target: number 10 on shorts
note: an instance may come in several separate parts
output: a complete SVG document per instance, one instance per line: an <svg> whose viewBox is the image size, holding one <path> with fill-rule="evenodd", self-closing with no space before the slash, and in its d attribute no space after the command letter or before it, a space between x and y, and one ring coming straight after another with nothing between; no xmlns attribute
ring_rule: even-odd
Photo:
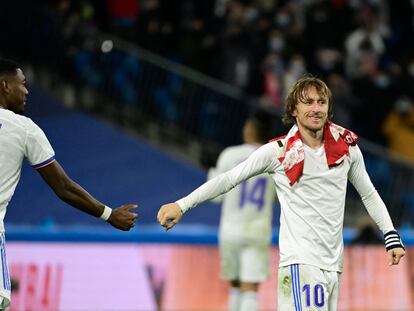
<svg viewBox="0 0 414 311"><path fill-rule="evenodd" d="M318 308L322 308L324 306L325 302L325 297L324 288L321 284L317 284L313 287L309 284L305 284L302 289L302 293L306 294L305 295L306 301L306 306L310 308L312 304Z"/></svg>

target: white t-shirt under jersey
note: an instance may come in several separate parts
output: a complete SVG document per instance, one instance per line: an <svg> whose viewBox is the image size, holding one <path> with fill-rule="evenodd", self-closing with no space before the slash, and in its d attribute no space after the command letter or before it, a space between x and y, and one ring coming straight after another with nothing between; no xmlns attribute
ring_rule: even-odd
<svg viewBox="0 0 414 311"><path fill-rule="evenodd" d="M228 191L244 180L265 172L270 174L274 182L281 209L279 244L280 250L280 267L292 264L306 264L313 265L322 269L341 272L343 267L343 224L347 179L351 182L358 192L368 212L383 233L394 229L386 207L370 180L365 168L362 154L358 146L349 146L349 154L340 165L331 168L327 167L324 147L316 151L305 147L305 160L303 174L294 185L290 186L289 181L277 156L278 145L276 140L259 148L248 159L229 171L218 176L202 185L186 197L176 201L184 212L188 209Z"/></svg>
<svg viewBox="0 0 414 311"><path fill-rule="evenodd" d="M24 158L26 157L33 168L39 168L51 163L54 159L54 151L51 146L44 133L32 120L26 117L16 114L11 111L4 109L0 109L0 232L4 232L4 219L7 206L13 195L21 174L21 169Z"/></svg>
<svg viewBox="0 0 414 311"><path fill-rule="evenodd" d="M252 242L264 244L269 244L271 240L272 210L275 199L275 190L272 180L268 174L262 174L251 178L243 182L227 193L222 198L222 206L219 233L220 240L235 241L242 240L246 242ZM209 179L229 170L242 162L260 146L246 143L241 145L229 147L223 150L218 158L216 168L209 170Z"/></svg>

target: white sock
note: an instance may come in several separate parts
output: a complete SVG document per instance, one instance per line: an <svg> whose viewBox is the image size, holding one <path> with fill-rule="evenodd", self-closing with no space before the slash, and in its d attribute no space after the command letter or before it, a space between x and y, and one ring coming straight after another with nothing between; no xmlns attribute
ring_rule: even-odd
<svg viewBox="0 0 414 311"><path fill-rule="evenodd" d="M228 303L229 309L227 310L232 311L239 311L240 299L240 289L237 287L230 287L229 296L229 305Z"/></svg>
<svg viewBox="0 0 414 311"><path fill-rule="evenodd" d="M257 292L253 291L249 291L245 292L242 292L240 295L240 306L239 311L256 311L258 306L257 305Z"/></svg>

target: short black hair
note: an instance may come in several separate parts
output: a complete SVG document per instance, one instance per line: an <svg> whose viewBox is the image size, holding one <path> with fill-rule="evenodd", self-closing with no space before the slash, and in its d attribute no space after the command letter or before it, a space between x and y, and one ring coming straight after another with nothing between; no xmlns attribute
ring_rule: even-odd
<svg viewBox="0 0 414 311"><path fill-rule="evenodd" d="M269 139L272 138L273 126L272 117L269 112L267 112L263 110L257 110L249 117L247 121L252 123L256 131L257 138L260 142L264 143L268 142Z"/></svg>
<svg viewBox="0 0 414 311"><path fill-rule="evenodd" d="M17 69L21 67L14 61L8 59L4 59L0 58L0 76L3 75L16 75L17 73Z"/></svg>

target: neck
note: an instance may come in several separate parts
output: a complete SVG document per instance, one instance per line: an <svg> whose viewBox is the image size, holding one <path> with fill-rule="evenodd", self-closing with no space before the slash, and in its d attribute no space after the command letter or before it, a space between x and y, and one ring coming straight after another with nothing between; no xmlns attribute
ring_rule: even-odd
<svg viewBox="0 0 414 311"><path fill-rule="evenodd" d="M256 140L249 140L251 141L247 141L243 142L246 144L253 145L260 145L264 144Z"/></svg>
<svg viewBox="0 0 414 311"><path fill-rule="evenodd" d="M320 148L323 144L323 138L324 128L323 128L319 130L311 130L298 125L298 126L301 136L303 143L310 147L314 149Z"/></svg>
<svg viewBox="0 0 414 311"><path fill-rule="evenodd" d="M245 134L244 137L244 143L247 144L255 145L257 144L261 144L255 135L249 134Z"/></svg>
<svg viewBox="0 0 414 311"><path fill-rule="evenodd" d="M5 100L3 96L1 94L0 96L0 108L5 109L7 109L7 105Z"/></svg>

